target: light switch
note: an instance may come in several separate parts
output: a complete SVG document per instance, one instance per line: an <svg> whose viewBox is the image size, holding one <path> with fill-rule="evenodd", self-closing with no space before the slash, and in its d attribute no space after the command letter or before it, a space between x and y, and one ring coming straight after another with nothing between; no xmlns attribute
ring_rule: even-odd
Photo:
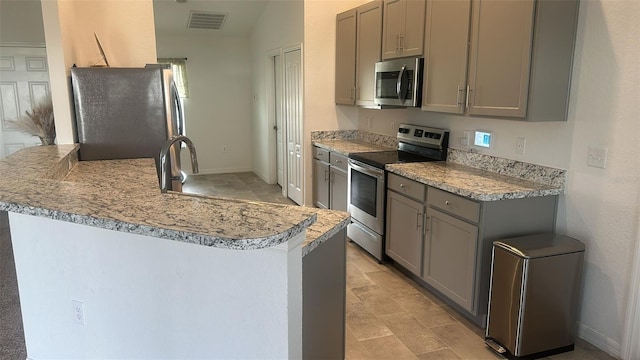
<svg viewBox="0 0 640 360"><path fill-rule="evenodd" d="M602 168L606 168L607 156L608 150L607 148L593 147L588 147L588 154L587 165L593 167Z"/></svg>

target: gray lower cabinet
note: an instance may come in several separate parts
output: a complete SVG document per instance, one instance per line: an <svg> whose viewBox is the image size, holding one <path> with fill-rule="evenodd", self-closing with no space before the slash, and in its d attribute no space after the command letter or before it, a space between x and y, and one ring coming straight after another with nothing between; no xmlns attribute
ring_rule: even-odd
<svg viewBox="0 0 640 360"><path fill-rule="evenodd" d="M385 243L385 251L388 256L416 275L420 276L422 264L421 260L423 243L423 224L424 204L390 190L387 190L387 240Z"/></svg>
<svg viewBox="0 0 640 360"><path fill-rule="evenodd" d="M492 242L497 240L526 235L554 231L558 196L549 196L481 202L453 194L391 173L388 177L387 207L387 235L385 249L387 255L407 270L416 275L415 279L480 326L485 327L488 302Z"/></svg>
<svg viewBox="0 0 640 360"><path fill-rule="evenodd" d="M478 238L478 227L474 225L429 207L427 211L427 221L428 231L425 241L423 257L423 279L430 285L466 310L473 312L474 300L476 254Z"/></svg>
<svg viewBox="0 0 640 360"><path fill-rule="evenodd" d="M317 159L313 159L313 176L314 180L313 185L313 195L314 203L317 207L327 209L329 208L329 181L330 173L329 175L330 165L327 163Z"/></svg>
<svg viewBox="0 0 640 360"><path fill-rule="evenodd" d="M343 155L314 146L313 151L313 200L315 205L320 208L347 211L347 157Z"/></svg>
<svg viewBox="0 0 640 360"><path fill-rule="evenodd" d="M320 245L302 259L303 302L302 345L303 359L345 359L345 313L346 291L346 228Z"/></svg>
<svg viewBox="0 0 640 360"><path fill-rule="evenodd" d="M347 212L347 192L348 188L347 181L347 172L341 169L331 165L330 170L330 201L331 209L343 211Z"/></svg>

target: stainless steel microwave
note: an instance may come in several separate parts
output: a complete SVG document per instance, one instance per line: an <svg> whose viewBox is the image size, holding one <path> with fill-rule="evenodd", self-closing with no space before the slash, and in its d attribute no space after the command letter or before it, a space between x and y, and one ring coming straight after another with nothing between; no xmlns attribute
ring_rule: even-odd
<svg viewBox="0 0 640 360"><path fill-rule="evenodd" d="M384 61L375 63L375 94L374 101L375 105L384 105L410 107L420 107L422 96L422 74L424 59L419 57L410 57Z"/></svg>

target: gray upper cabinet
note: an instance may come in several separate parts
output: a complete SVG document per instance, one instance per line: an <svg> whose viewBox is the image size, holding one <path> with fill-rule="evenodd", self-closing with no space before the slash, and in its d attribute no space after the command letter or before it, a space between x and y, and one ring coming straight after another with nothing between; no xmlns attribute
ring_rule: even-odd
<svg viewBox="0 0 640 360"><path fill-rule="evenodd" d="M425 56L422 110L463 114L465 110L465 98L467 82L467 69L471 0L461 0L453 1L433 0L427 2L427 13L425 33Z"/></svg>
<svg viewBox="0 0 640 360"><path fill-rule="evenodd" d="M531 53L531 43L533 31L534 0L507 1L481 0L472 2L472 27L469 74L468 111L470 115L489 115L513 117L525 117L526 113L529 84L529 72Z"/></svg>
<svg viewBox="0 0 640 360"><path fill-rule="evenodd" d="M382 59L388 59L412 56L419 56L423 55L424 43L424 31L426 0L384 0L383 23L382 48Z"/></svg>
<svg viewBox="0 0 640 360"><path fill-rule="evenodd" d="M338 14L336 18L336 41L335 90L335 104L355 105L355 101L356 85L355 87L356 71L355 67L356 57L356 10L354 9Z"/></svg>
<svg viewBox="0 0 640 360"><path fill-rule="evenodd" d="M381 60L382 22L383 9L381 0L368 3L357 8L357 24L356 79L356 105L363 106L374 106L375 84L375 63Z"/></svg>
<svg viewBox="0 0 640 360"><path fill-rule="evenodd" d="M474 115L503 117L531 121L566 121L578 8L578 0L525 0L519 1L473 0L448 1L444 0L429 0L425 30L425 63L423 97L423 110Z"/></svg>

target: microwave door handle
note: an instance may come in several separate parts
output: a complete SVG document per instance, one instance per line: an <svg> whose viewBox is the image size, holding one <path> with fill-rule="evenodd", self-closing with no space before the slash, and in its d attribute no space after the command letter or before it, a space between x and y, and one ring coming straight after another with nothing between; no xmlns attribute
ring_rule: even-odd
<svg viewBox="0 0 640 360"><path fill-rule="evenodd" d="M406 67L406 65L403 65L398 76L396 86L396 92L398 99L402 101L403 100L402 91L402 81Z"/></svg>
<svg viewBox="0 0 640 360"><path fill-rule="evenodd" d="M409 88L409 80L406 69L406 65L403 65L399 74L397 82L397 92L398 98L401 102L402 104L406 99L408 94Z"/></svg>

